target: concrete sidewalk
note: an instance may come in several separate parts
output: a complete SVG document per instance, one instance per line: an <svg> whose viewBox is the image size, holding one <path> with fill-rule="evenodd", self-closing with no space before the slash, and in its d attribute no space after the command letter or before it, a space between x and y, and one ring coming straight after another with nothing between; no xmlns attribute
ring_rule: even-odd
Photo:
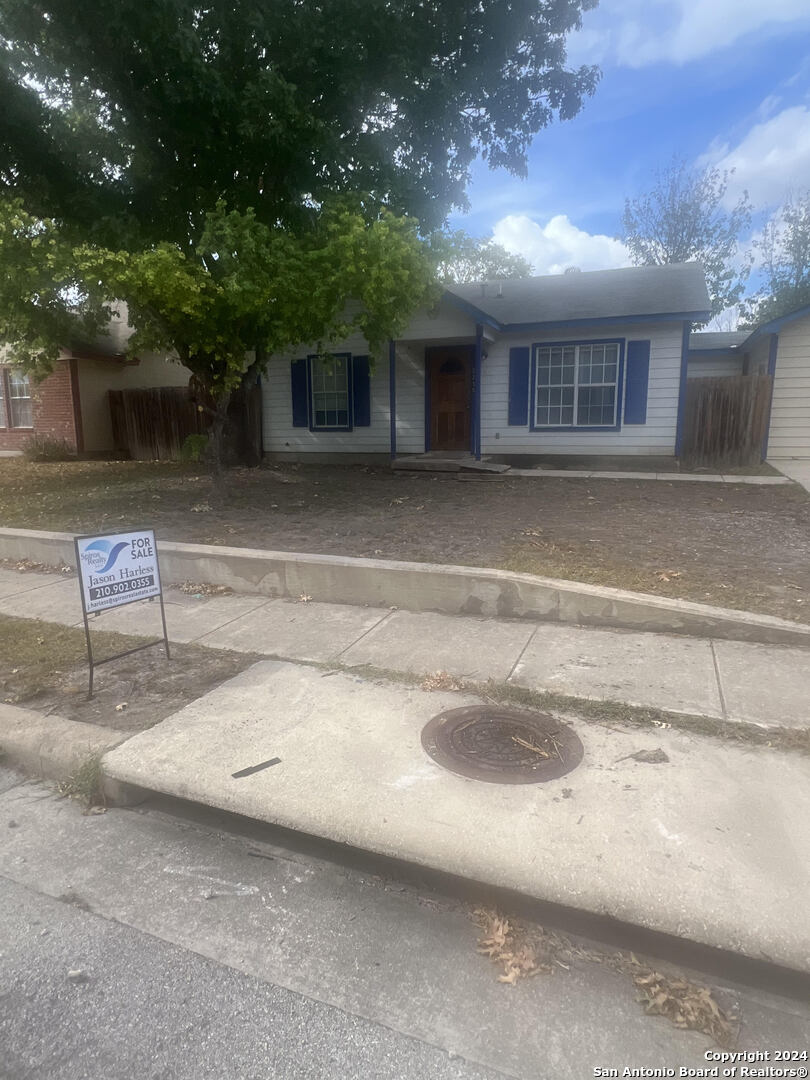
<svg viewBox="0 0 810 1080"><path fill-rule="evenodd" d="M426 691L368 675L369 666L401 674L444 671L467 680L500 682L582 698L609 700L768 726L809 727L810 674L806 649L491 618L473 618L240 595L197 598L169 589L166 610L171 640L284 657L261 662L104 756L105 773L114 781L211 806L555 903L810 972L810 928L802 899L810 890L810 761L802 755L714 739L663 725L637 728L585 720L571 701L559 723L568 722L584 745L584 761L558 780L519 786L484 783L448 772L429 757L420 743L423 725L443 710L481 703L473 694ZM80 626L77 582L59 576L1 571L0 613ZM158 635L159 609L147 601L93 619L99 629ZM300 662L323 662L326 671Z"/></svg>
<svg viewBox="0 0 810 1080"><path fill-rule="evenodd" d="M810 460L802 459L790 459L776 462L768 462L774 467L779 469L786 477L799 484L810 493Z"/></svg>
<svg viewBox="0 0 810 1080"><path fill-rule="evenodd" d="M800 648L515 620L450 615L234 595L196 598L170 588L165 594L169 640L307 662L333 662L355 667L368 665L405 674L426 675L440 670L464 680L505 682L527 688L770 727L810 728L810 651ZM0 569L0 613L76 626L83 624L76 578ZM161 635L158 604L142 601L91 619L91 628L140 635Z"/></svg>
<svg viewBox="0 0 810 1080"><path fill-rule="evenodd" d="M425 723L442 711L481 703L471 695L432 692L278 661L263 661L106 755L104 771L117 781L199 803L556 904L810 972L810 928L804 900L810 890L810 761L801 755L734 745L671 729L628 729L568 719L585 748L583 762L561 778L543 783L515 785L482 782L449 772L427 755L419 739ZM634 758L641 751L657 751L650 762Z"/></svg>

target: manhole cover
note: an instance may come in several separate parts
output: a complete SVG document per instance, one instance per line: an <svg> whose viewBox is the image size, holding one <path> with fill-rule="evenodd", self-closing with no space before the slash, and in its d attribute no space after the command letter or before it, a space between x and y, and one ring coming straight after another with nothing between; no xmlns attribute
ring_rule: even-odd
<svg viewBox="0 0 810 1080"><path fill-rule="evenodd" d="M440 765L460 775L489 782L512 784L535 783L559 778L574 769L583 759L583 745L572 730L549 714L525 712L507 708L475 706L449 710L433 718L422 731L422 744L426 752Z"/></svg>

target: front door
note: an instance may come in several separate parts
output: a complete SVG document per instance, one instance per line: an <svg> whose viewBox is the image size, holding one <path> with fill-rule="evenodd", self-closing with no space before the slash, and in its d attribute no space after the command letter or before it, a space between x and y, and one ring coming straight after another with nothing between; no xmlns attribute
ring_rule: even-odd
<svg viewBox="0 0 810 1080"><path fill-rule="evenodd" d="M430 450L468 451L470 446L471 400L473 347L469 346L431 348L426 354L428 377L430 412Z"/></svg>

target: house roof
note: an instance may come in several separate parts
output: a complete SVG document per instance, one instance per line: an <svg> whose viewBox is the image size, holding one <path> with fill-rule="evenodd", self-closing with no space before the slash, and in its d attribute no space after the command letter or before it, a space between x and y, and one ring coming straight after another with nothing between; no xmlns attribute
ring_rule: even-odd
<svg viewBox="0 0 810 1080"><path fill-rule="evenodd" d="M451 301L499 330L534 325L658 317L692 319L707 318L711 310L702 265L692 262L687 263L539 276L530 278L447 286L446 294Z"/></svg>
<svg viewBox="0 0 810 1080"><path fill-rule="evenodd" d="M689 334L689 352L700 352L729 351L742 344L750 335L750 331L731 331L727 332L700 332Z"/></svg>
<svg viewBox="0 0 810 1080"><path fill-rule="evenodd" d="M802 318L810 316L810 305L806 305L784 315L758 326L753 331L747 332L746 341L753 340L765 335L778 333L782 327Z"/></svg>

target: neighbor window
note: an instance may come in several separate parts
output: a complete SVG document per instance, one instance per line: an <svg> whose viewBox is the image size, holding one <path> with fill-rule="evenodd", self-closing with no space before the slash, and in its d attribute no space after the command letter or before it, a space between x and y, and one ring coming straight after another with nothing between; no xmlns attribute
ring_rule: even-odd
<svg viewBox="0 0 810 1080"><path fill-rule="evenodd" d="M16 428L25 428L32 427L32 409L29 376L17 370L9 369L8 374L8 384L9 426Z"/></svg>
<svg viewBox="0 0 810 1080"><path fill-rule="evenodd" d="M617 411L620 347L619 342L537 346L535 351L536 385L534 427L614 427L617 422Z"/></svg>
<svg viewBox="0 0 810 1080"><path fill-rule="evenodd" d="M313 429L337 429L350 430L350 358L347 353L330 356L309 356L310 372L311 416Z"/></svg>

